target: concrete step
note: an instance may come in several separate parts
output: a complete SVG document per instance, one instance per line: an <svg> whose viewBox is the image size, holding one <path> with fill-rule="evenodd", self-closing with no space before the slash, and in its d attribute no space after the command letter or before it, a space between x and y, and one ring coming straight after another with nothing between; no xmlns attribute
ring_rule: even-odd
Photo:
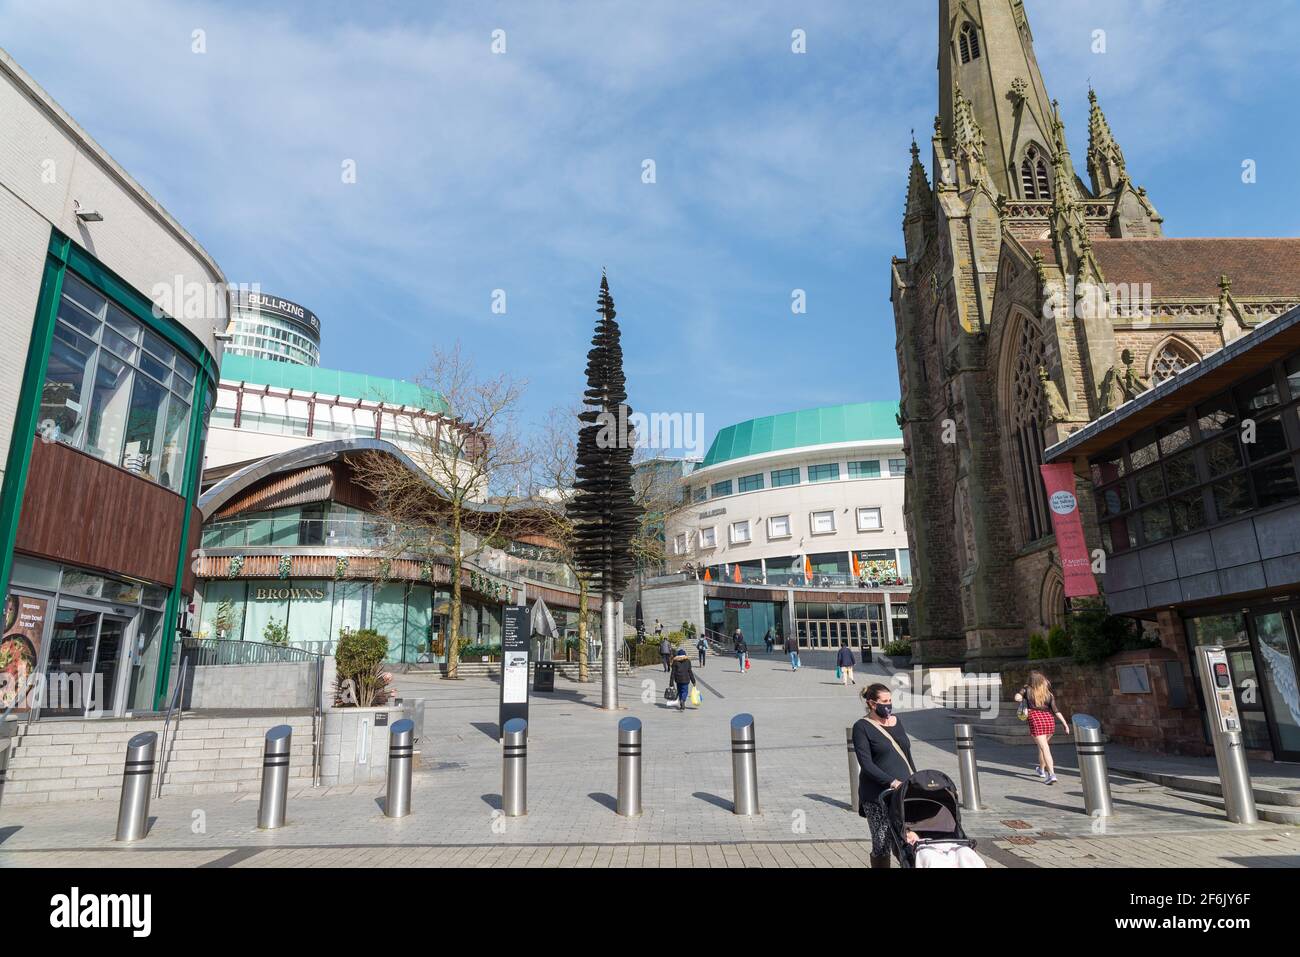
<svg viewBox="0 0 1300 957"><path fill-rule="evenodd" d="M162 732L162 720L78 719L35 722L9 744L2 799L6 805L116 798L119 794L126 748L129 738L144 731ZM312 758L312 718L308 715L260 715L251 717L184 717L178 726L174 721L169 727L168 756L162 790L163 795L249 790L259 787L265 732L278 723L293 727L290 780L310 779Z"/></svg>
<svg viewBox="0 0 1300 957"><path fill-rule="evenodd" d="M1272 823L1289 826L1300 825L1300 808L1289 806L1257 803L1256 808L1260 819ZM1175 789L1169 790L1188 801L1213 808L1226 815L1226 806L1222 798L1200 793L1181 792Z"/></svg>
<svg viewBox="0 0 1300 957"><path fill-rule="evenodd" d="M1143 768L1123 767L1110 763L1111 771L1147 780L1173 790L1222 799L1222 789L1217 777L1206 775L1193 775L1163 772ZM1293 808L1300 812L1300 790L1293 790L1252 783L1252 792L1257 805L1262 811L1263 807Z"/></svg>

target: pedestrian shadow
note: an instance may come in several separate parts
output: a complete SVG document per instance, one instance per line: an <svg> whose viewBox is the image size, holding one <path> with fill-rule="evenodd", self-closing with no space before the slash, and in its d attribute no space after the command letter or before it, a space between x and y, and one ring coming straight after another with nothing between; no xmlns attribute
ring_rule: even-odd
<svg viewBox="0 0 1300 957"><path fill-rule="evenodd" d="M733 801L707 792L698 791L693 793L693 797L729 812L735 811Z"/></svg>
<svg viewBox="0 0 1300 957"><path fill-rule="evenodd" d="M824 795L813 793L805 793L803 796L811 800L826 804L841 810L850 811L854 810L849 803Z"/></svg>
<svg viewBox="0 0 1300 957"><path fill-rule="evenodd" d="M500 740L499 735L499 727L497 723L493 722L471 722L471 726L480 731L489 737L495 742Z"/></svg>
<svg viewBox="0 0 1300 957"><path fill-rule="evenodd" d="M615 797L606 793L600 792L593 792L588 794L588 797L602 806L612 811L617 811L617 803Z"/></svg>
<svg viewBox="0 0 1300 957"><path fill-rule="evenodd" d="M503 806L502 801L502 795L496 793L482 794L481 799L493 810L502 810Z"/></svg>
<svg viewBox="0 0 1300 957"><path fill-rule="evenodd" d="M0 846L2 844L17 833L22 829L22 825L13 825L15 826L0 827Z"/></svg>

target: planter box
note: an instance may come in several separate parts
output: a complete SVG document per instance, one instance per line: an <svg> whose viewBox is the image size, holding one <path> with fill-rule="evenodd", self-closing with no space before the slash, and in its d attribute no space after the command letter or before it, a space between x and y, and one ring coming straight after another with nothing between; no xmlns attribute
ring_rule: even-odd
<svg viewBox="0 0 1300 957"><path fill-rule="evenodd" d="M388 705L368 708L331 708L323 714L321 784L325 786L376 783L386 781L389 740L388 730L394 722L404 717L416 718L413 707Z"/></svg>
<svg viewBox="0 0 1300 957"><path fill-rule="evenodd" d="M892 655L885 655L884 657L888 658L893 666L897 669L910 668L914 658L910 655L906 656Z"/></svg>

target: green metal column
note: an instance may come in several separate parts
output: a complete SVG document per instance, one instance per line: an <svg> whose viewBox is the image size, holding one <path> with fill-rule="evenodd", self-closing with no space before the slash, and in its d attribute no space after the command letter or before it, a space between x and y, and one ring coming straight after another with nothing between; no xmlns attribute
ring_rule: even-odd
<svg viewBox="0 0 1300 957"><path fill-rule="evenodd" d="M3 486L0 490L0 596L8 595L21 508L29 468L47 367L53 328L59 302L70 240L56 232L52 235L45 264L8 452Z"/></svg>

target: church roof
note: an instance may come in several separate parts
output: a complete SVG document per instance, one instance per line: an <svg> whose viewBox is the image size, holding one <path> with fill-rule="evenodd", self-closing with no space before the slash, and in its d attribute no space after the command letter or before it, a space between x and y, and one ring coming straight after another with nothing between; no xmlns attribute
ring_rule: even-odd
<svg viewBox="0 0 1300 957"><path fill-rule="evenodd" d="M1157 239L1094 239L1092 249L1107 283L1141 284L1150 282L1152 298L1174 298L1182 296L1212 298L1219 296L1219 278L1225 274L1231 282L1231 292L1234 297L1283 297L1300 296L1300 238L1161 238ZM1044 240L1020 241L1029 253L1040 252L1045 262L1056 263L1053 243Z"/></svg>

